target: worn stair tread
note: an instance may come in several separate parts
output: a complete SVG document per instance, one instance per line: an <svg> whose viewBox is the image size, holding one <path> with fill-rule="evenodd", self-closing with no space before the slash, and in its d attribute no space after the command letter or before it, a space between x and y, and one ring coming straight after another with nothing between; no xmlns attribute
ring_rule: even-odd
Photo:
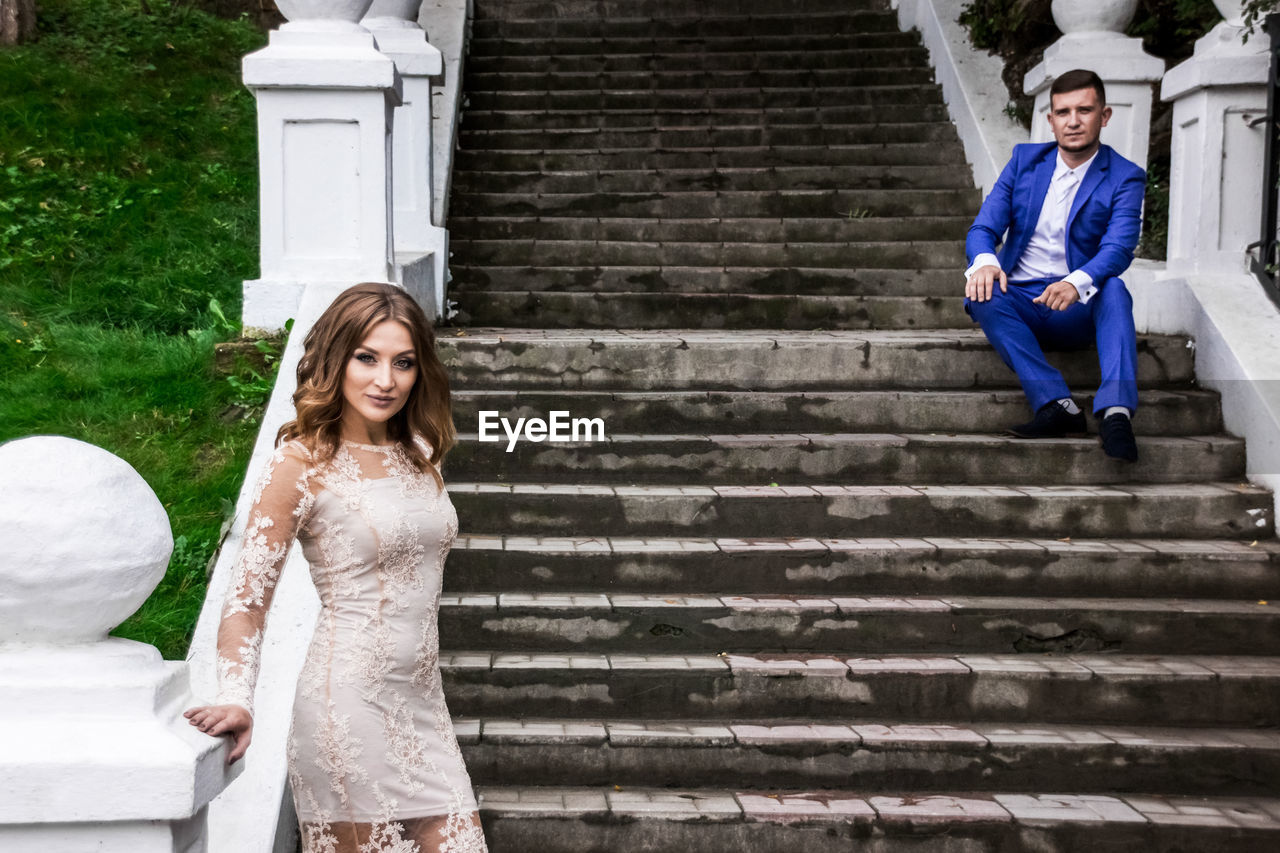
<svg viewBox="0 0 1280 853"><path fill-rule="evenodd" d="M441 669L457 672L498 671L620 673L696 672L722 675L788 678L865 677L900 675L927 677L939 675L989 675L1083 681L1100 679L1235 680L1260 683L1280 680L1280 656L1109 654L970 654L914 655L895 654L870 657L802 652L767 654L637 654L625 653L465 651L441 651Z"/></svg>
<svg viewBox="0 0 1280 853"><path fill-rule="evenodd" d="M1152 598L1064 597L1043 598L998 596L896 597L853 597L806 595L726 595L688 594L676 592L648 594L585 592L530 592L468 593L442 596L440 607L476 613L539 612L565 619L577 614L646 613L692 614L684 618L700 618L706 614L738 612L759 614L763 618L800 613L819 613L866 616L912 613L984 614L1014 611L1089 612L1197 614L1235 616L1268 621L1280 617L1280 602L1209 599Z"/></svg>
<svg viewBox="0 0 1280 853"><path fill-rule="evenodd" d="M862 654L1021 653L1229 654L1246 647L1253 656L1280 653L1280 620L1276 605L1264 600L1084 597L951 596L939 597L905 596L686 593L677 589L642 593L572 591L445 594L440 605L442 631L466 648L536 652L698 653L711 651L753 654L763 651L811 654L857 648Z"/></svg>
<svg viewBox="0 0 1280 853"><path fill-rule="evenodd" d="M559 424L566 439L511 444L494 414L483 442L477 432L460 432L461 448L454 450L450 471L464 478L497 474L511 479L536 477L545 482L596 482L623 479L642 483L687 482L699 473L703 482L750 484L802 477L812 484L841 482L854 477L885 483L914 482L1032 484L1088 484L1142 482L1180 482L1201 477L1220 480L1245 474L1244 441L1226 436L1139 437L1140 459L1136 464L1120 464L1101 455L1095 438L1044 439L1033 442L1002 435L962 434L824 433L756 434L611 434L593 437L588 422L574 442L569 412L561 411ZM604 419L599 419L599 432L605 432Z"/></svg>
<svg viewBox="0 0 1280 853"><path fill-rule="evenodd" d="M564 16L566 5L547 2L540 4L546 14L531 14L536 7L525 4L515 5L501 15L477 14L475 24L483 36L493 31L528 34L549 29L559 35L593 32L665 32L686 35L722 35L758 24L763 31L776 34L785 33L879 32L898 33L896 19L885 9L846 9L811 11L793 8L786 11L752 10L742 14L684 3L666 7L660 16L643 13L632 4L608 4L615 9L614 14L598 17L587 15L577 19ZM671 8L680 9L684 14L671 14ZM599 13L600 5L594 4L594 12Z"/></svg>
<svg viewBox="0 0 1280 853"><path fill-rule="evenodd" d="M482 299L460 302L458 319L477 323L526 321L550 328L615 328L624 323L632 327L660 329L696 323L707 329L946 329L967 327L972 321L963 311L960 299L816 294L791 295L743 293L708 293L676 294L611 292L606 294L487 290Z"/></svg>
<svg viewBox="0 0 1280 853"><path fill-rule="evenodd" d="M1204 794L1268 795L1274 792L1268 783L1280 765L1280 730L1264 729L1098 725L922 722L905 724L892 720L852 720L847 716L815 718L649 720L620 718L522 717L455 718L454 725L472 777L480 786L534 780L543 785L590 785L623 782L625 786L682 786L864 786L872 790L938 791L957 785L984 790L1042 791L1048 783L1106 795L1132 791L1176 793L1200 789ZM1091 773L1091 767L1108 767L1106 775Z"/></svg>
<svg viewBox="0 0 1280 853"><path fill-rule="evenodd" d="M565 388L779 390L846 389L876 387L946 389L1016 386L1016 378L996 355L979 328L897 331L865 330L726 330L666 329L656 330L485 328L476 327L437 338L441 358L458 383L473 388ZM1183 336L1140 335L1138 339L1138 385L1188 384L1193 376L1193 351ZM1068 383L1097 383L1097 355L1090 350L1050 354L1050 361L1061 368Z"/></svg>
<svg viewBox="0 0 1280 853"><path fill-rule="evenodd" d="M774 595L780 588L794 594L908 597L1000 594L1073 597L1149 595L1208 599L1273 600L1280 585L1280 543L1270 540L945 538L941 537L851 539L501 536L463 533L455 543L444 580L446 592L455 595L494 591L571 592L594 588L654 595L678 588L692 594L722 592L721 579L730 577L738 594Z"/></svg>
<svg viewBox="0 0 1280 853"><path fill-rule="evenodd" d="M807 145L761 146L718 148L707 146L674 147L657 150L646 148L591 149L587 150L551 149L539 146L523 149L505 149L499 152L465 149L456 152L455 159L458 168L534 170L541 168L609 169L621 167L658 169L667 168L762 167L823 164L834 158L847 165L865 165L874 166L955 164L960 154L949 145L932 143L904 143L892 145L873 142L824 147ZM493 214L482 213L457 215L460 220ZM743 214L730 214L723 218L742 218Z"/></svg>
<svg viewBox="0 0 1280 853"><path fill-rule="evenodd" d="M1280 726L1280 658L1273 656L983 653L841 655L796 652L699 654L463 651L442 651L439 661L452 712L460 716L511 716L536 706L546 716L598 717L618 714L649 719L734 719L787 718L799 712L809 717L897 718L905 722L937 720L1125 726L1129 725L1267 727Z"/></svg>
<svg viewBox="0 0 1280 853"><path fill-rule="evenodd" d="M611 266L713 266L717 268L763 266L816 269L904 268L915 270L943 268L952 271L954 282L963 280L956 270L964 268L964 252L955 242L920 239L905 241L776 241L668 241L555 239L461 238L450 242L454 257L475 265L492 262L499 265L560 266L597 264ZM956 298L963 297L963 288L957 285L952 288ZM769 294L784 297L805 294Z"/></svg>
<svg viewBox="0 0 1280 853"><path fill-rule="evenodd" d="M1064 822L1094 827L1114 823L1149 825L1156 829L1197 827L1259 831L1273 837L1280 834L1280 799L1261 797L1208 797L1128 794L1115 795L1056 793L1037 794L968 792L895 795L888 792L768 790L680 790L634 787L478 787L480 811L487 817L578 819L592 814L617 819L768 823L872 823L900 832L918 825L939 827L953 821L959 824L1029 824L1045 828Z"/></svg>
<svg viewBox="0 0 1280 853"><path fill-rule="evenodd" d="M1044 724L920 722L906 724L888 720L857 720L834 718L801 718L727 721L715 719L655 720L616 718L548 718L521 716L453 719L459 742L465 745L487 744L507 746L586 746L637 749L678 749L690 747L763 748L800 752L870 750L979 751L1042 746L1082 751L1097 746L1120 747L1147 752L1195 750L1247 750L1280 755L1280 730L1251 728Z"/></svg>
<svg viewBox="0 0 1280 853"><path fill-rule="evenodd" d="M479 410L496 411L507 418L542 417L553 411L569 411L576 417L601 417L611 432L638 433L659 427L665 431L703 435L736 431L741 433L914 432L957 434L997 433L1031 416L1021 390L954 391L892 390L763 391L658 390L651 391L603 390L502 390L461 388L451 391L455 425L467 432L478 423ZM1218 435L1222 429L1217 392L1195 389L1177 390L1141 389L1133 426L1139 438L1154 436Z"/></svg>
<svg viewBox="0 0 1280 853"><path fill-rule="evenodd" d="M477 172L454 172L455 192L509 192L515 190L549 193L675 191L679 189L771 192L780 186L790 189L826 190L839 185L845 189L942 189L971 188L972 182L967 171L936 165L825 167L803 166L777 166L671 169L572 169ZM843 218L854 220L865 217L851 216Z"/></svg>
<svg viewBox="0 0 1280 853"><path fill-rule="evenodd" d="M469 51L467 70L503 71L620 70L708 70L713 68L769 70L779 68L797 68L928 67L927 52L921 47L827 45L811 48L800 55L779 45L757 50L745 50L733 43L724 49L684 50L664 51L649 44L649 49L615 53L602 50L598 42L572 52L525 54L504 52L501 45L490 45L498 50Z"/></svg>
<svg viewBox="0 0 1280 853"><path fill-rule="evenodd" d="M1193 559L1257 562L1280 561L1280 541L1271 539L1254 541L1183 539L1096 539L1074 538L1046 539L1007 537L991 538L914 537L857 539L781 538L618 537L552 536L538 537L463 533L453 543L453 551L501 551L598 557L602 554L660 554L673 555L721 553L731 557L747 555L846 552L913 552L921 555L949 551L980 554L987 552L1052 553L1056 559L1073 554L1116 554L1157 556L1162 560Z"/></svg>
<svg viewBox="0 0 1280 853"><path fill-rule="evenodd" d="M932 215L899 218L885 217L729 217L709 219L689 218L682 219L597 216L544 218L536 216L512 217L478 215L451 217L449 231L459 239L487 236L520 239L584 239L651 241L708 240L730 242L760 239L764 235L774 235L783 242L795 240L820 240L888 243L915 242L922 235L929 235L934 240L963 239L972 219L962 215ZM769 267L749 268L764 271Z"/></svg>
<svg viewBox="0 0 1280 853"><path fill-rule="evenodd" d="M875 50L893 50L920 51L922 46L914 34L899 32L860 33L856 32L815 34L800 36L784 34L740 34L730 31L700 35L627 35L609 31L594 36L527 38L517 31L491 34L479 33L470 40L468 55L474 57L546 57L584 55L663 55L688 53L761 52L788 53L800 48L806 51Z"/></svg>
<svg viewBox="0 0 1280 853"><path fill-rule="evenodd" d="M1053 536L1067 530L1084 537L1129 536L1147 538L1176 535L1200 538L1264 538L1273 535L1273 498L1270 491L1248 483L1214 482L1135 483L1115 485L766 485L752 486L560 484L532 483L454 482L449 491L474 532L505 530L515 534L537 531L554 536L587 531L600 535L703 535L714 529L725 535L776 534L858 536L899 536L926 531L938 536Z"/></svg>
<svg viewBox="0 0 1280 853"><path fill-rule="evenodd" d="M916 84L864 83L860 85L811 87L767 85L670 89L607 89L599 88L518 90L467 86L464 104L473 109L551 109L555 108L598 109L657 107L663 109L686 108L770 108L776 106L826 107L911 104L936 105L943 103L940 87ZM953 157L962 151L953 133L950 153ZM862 141L863 145L890 142L882 139ZM910 140L893 140L893 144L901 144ZM464 117L460 130L466 128ZM835 159L838 152L827 155ZM833 144L825 150L837 148Z"/></svg>

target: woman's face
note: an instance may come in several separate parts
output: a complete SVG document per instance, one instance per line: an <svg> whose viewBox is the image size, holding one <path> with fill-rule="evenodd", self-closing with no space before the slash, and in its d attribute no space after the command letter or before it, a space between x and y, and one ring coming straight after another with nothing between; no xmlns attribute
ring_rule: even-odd
<svg viewBox="0 0 1280 853"><path fill-rule="evenodd" d="M402 323L389 320L376 325L356 348L346 366L342 387L344 404L342 417L343 423L361 433L371 424L384 424L403 408L418 377L417 357L409 331Z"/></svg>

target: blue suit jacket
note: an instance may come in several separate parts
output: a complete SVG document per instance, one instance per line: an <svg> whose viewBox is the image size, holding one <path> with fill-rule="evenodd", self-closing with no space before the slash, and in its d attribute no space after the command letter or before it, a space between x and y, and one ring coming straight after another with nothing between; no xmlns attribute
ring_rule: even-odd
<svg viewBox="0 0 1280 853"><path fill-rule="evenodd" d="M1123 272L1130 264L1141 233L1141 213L1146 181L1145 171L1104 144L1085 175L1068 214L1066 258L1070 270L1084 270L1100 288L1106 280ZM980 252L996 253L996 246L1004 237L998 256L1002 270L1012 273L1033 234L1056 166L1057 142L1015 145L1012 157L983 203L966 239L966 251L970 265Z"/></svg>

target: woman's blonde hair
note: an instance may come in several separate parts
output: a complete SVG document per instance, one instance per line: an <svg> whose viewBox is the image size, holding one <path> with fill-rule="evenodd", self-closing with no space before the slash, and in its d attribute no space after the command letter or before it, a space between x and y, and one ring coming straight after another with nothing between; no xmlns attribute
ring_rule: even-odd
<svg viewBox="0 0 1280 853"><path fill-rule="evenodd" d="M349 359L375 326L387 321L399 322L408 330L413 344L419 372L405 405L387 423L388 437L398 442L419 470L431 472L439 482L438 466L457 439L451 416L450 394L447 373L437 354L432 327L421 307L400 287L382 283L360 283L341 293L317 320L304 339L304 352L297 366L297 389L293 396L297 417L280 428L276 443L297 439L309 448L318 463L329 460L337 451L341 438L341 420L344 404L342 385ZM429 459L414 438L422 437L430 447Z"/></svg>

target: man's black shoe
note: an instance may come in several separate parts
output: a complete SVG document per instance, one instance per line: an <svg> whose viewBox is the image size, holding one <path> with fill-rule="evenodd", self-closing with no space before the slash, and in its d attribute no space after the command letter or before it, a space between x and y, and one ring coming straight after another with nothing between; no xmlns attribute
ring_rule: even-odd
<svg viewBox="0 0 1280 853"><path fill-rule="evenodd" d="M1104 451L1107 456L1129 462L1136 462L1138 458L1138 450L1130 419L1124 414L1116 413L1102 419L1099 425L1100 440Z"/></svg>
<svg viewBox="0 0 1280 853"><path fill-rule="evenodd" d="M1083 412L1070 413L1057 401L1051 401L1040 408L1032 421L1008 428L1005 433L1020 438L1044 438L1072 436L1077 437L1085 435L1087 431L1086 417Z"/></svg>

